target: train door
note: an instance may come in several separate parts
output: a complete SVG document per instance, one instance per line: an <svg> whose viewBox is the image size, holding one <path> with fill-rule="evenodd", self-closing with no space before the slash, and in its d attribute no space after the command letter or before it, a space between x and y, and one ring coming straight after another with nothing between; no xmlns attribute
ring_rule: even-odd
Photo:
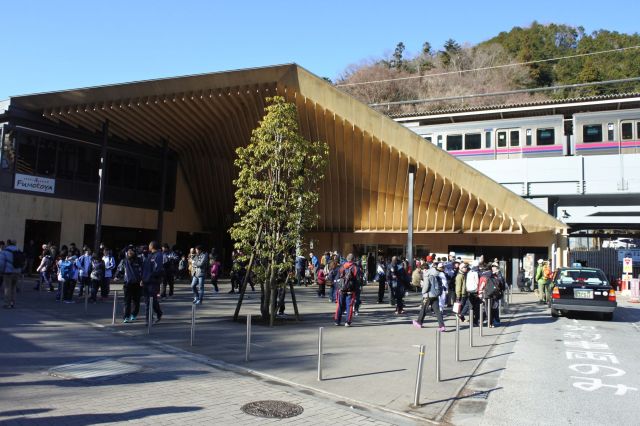
<svg viewBox="0 0 640 426"><path fill-rule="evenodd" d="M497 137L496 156L497 159L514 158L522 158L523 151L521 133L520 129L516 128L509 129L498 129L496 133Z"/></svg>
<svg viewBox="0 0 640 426"><path fill-rule="evenodd" d="M639 143L638 142L640 138L640 121L636 120L621 120L619 130L621 150L619 150L623 153L635 153L640 152L638 147Z"/></svg>

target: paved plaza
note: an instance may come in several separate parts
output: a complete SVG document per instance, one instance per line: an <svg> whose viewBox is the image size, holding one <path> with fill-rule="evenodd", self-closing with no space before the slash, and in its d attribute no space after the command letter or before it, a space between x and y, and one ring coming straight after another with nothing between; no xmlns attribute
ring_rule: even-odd
<svg viewBox="0 0 640 426"><path fill-rule="evenodd" d="M418 424L447 421L445 417L454 401L476 400L489 387L465 388L470 379L497 380L502 368L483 368L483 361L507 359L511 327L484 330L484 338L475 329L473 349L469 347L467 322L460 329L460 362L455 361L455 322L452 316L447 317L447 332L441 335L441 382L436 381L435 360L436 324L431 318L420 331L409 324L415 318L420 295L409 295L407 314L396 317L388 304L375 304L377 287L365 287L361 314L354 321L354 328L334 327L331 315L334 306L325 299L316 298L315 288L295 287L303 320L296 323L291 304L287 305L287 316L270 329L257 321L259 293L249 291L238 322L230 320L238 296L226 293L229 287L224 281L220 293L208 292L204 304L198 307L194 347L190 345L191 295L187 285L180 283L175 296L163 302L164 318L149 333L143 321L121 325L120 302L115 325L111 325L113 299L88 306L87 314L82 301L72 304L55 303L52 293L32 291L31 282L25 281L17 309L0 311L2 347L0 374L0 421L17 424L97 424L127 421L160 424L182 421L188 424L251 424L270 421L310 424ZM139 367L132 372L105 377L78 379L53 374L51 368L83 362L86 368L106 360L116 365ZM261 400L280 400L300 404L304 410L301 415L281 420L253 417L241 411L243 404ZM412 408L415 383L419 344L426 344L426 349L420 405ZM323 381L317 381L317 339L319 327L324 327L324 360ZM506 322L532 300L530 295L514 294L513 302L502 320ZM254 314L250 362L245 362L246 314Z"/></svg>

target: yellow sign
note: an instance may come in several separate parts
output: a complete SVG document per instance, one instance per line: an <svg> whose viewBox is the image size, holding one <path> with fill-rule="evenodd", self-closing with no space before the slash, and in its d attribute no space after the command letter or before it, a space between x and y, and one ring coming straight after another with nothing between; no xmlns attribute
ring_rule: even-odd
<svg viewBox="0 0 640 426"><path fill-rule="evenodd" d="M633 272L632 267L633 269L633 259L629 257L625 257L623 260L623 273L631 273Z"/></svg>

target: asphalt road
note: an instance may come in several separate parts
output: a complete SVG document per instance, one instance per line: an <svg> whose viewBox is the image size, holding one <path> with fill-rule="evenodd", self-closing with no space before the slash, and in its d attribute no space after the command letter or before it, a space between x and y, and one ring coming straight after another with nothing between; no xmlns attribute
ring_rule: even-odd
<svg viewBox="0 0 640 426"><path fill-rule="evenodd" d="M489 354L485 363L476 374L479 384L472 380L451 413L449 421L454 424L510 425L600 425L604 424L627 425L639 425L638 404L640 400L640 354L638 350L640 339L640 306L621 301L612 321L604 321L594 314L577 314L556 319L551 318L546 307L531 305L526 309L522 309L508 327L495 349L510 355L503 357L493 357ZM484 388L484 401L472 392Z"/></svg>

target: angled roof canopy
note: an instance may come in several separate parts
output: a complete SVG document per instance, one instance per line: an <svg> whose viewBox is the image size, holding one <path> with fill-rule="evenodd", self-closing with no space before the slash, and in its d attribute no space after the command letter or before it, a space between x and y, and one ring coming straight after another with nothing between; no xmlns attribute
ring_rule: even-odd
<svg viewBox="0 0 640 426"><path fill-rule="evenodd" d="M214 230L229 226L233 210L234 149L246 144L262 116L267 96L281 95L298 105L301 132L308 139L326 141L330 147L330 160L325 179L320 188L318 231L407 231L407 190L409 165L416 166L414 218L415 232L527 232L558 231L567 226L394 121L370 108L295 64L130 83L16 97L11 99L12 106L39 114L50 120L99 133L105 120L109 120L110 132L122 139L157 146L168 140L170 147L177 152L204 223Z"/></svg>

